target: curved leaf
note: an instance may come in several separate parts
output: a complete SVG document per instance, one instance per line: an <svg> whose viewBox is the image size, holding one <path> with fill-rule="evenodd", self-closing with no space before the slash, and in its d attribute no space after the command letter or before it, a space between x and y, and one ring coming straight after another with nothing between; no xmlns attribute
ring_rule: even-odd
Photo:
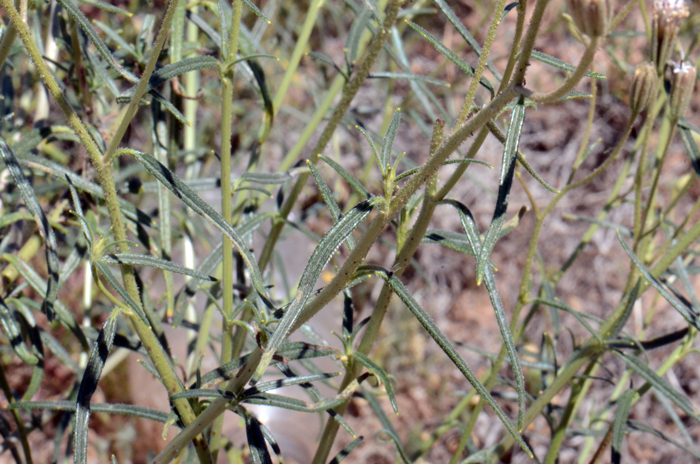
<svg viewBox="0 0 700 464"><path fill-rule="evenodd" d="M667 398L669 399L685 413L696 421L700 422L700 418L689 399L680 393L664 380L644 362L636 357L630 356L618 351L614 351L615 354L622 358L629 367L631 369Z"/></svg>
<svg viewBox="0 0 700 464"><path fill-rule="evenodd" d="M287 336L296 319L306 303L323 269L341 244L369 214L379 199L362 201L340 219L324 236L314 250L299 281L297 291L292 301L271 337L266 347L260 364L254 378L256 381L260 378L271 361L276 350Z"/></svg>
<svg viewBox="0 0 700 464"><path fill-rule="evenodd" d="M112 345L116 329L116 310L106 321L90 354L89 360L81 381L78 393L75 422L74 443L75 463L82 464L87 463L88 443L88 422L91 410L90 401L97 387L103 368Z"/></svg>
<svg viewBox="0 0 700 464"><path fill-rule="evenodd" d="M270 308L275 308L267 297L260 271L255 258L246 244L230 223L226 220L169 170L154 158L146 153L130 150L130 154L139 160L150 173L195 212L208 220L233 243L245 262L250 272L253 286L265 304Z"/></svg>
<svg viewBox="0 0 700 464"><path fill-rule="evenodd" d="M612 453L611 462L618 464L621 462L621 455L622 445L627 426L627 421L632 403L633 400L637 392L633 389L629 389L624 392L618 400L617 410L615 416L613 424L612 434L611 449Z"/></svg>
<svg viewBox="0 0 700 464"><path fill-rule="evenodd" d="M162 423L166 423L170 414L145 407L126 404L98 403L91 403L90 407L93 412L124 415L146 419ZM38 401L36 402L19 402L8 405L6 409L44 410L69 411L75 411L78 404L74 401Z"/></svg>
<svg viewBox="0 0 700 464"><path fill-rule="evenodd" d="M532 456L530 449L503 411L477 377L464 361L448 338L443 334L429 315L420 306L398 278L387 273L379 273L382 277L391 287L430 335L436 342L477 391L484 400L494 411L498 416L508 432L528 455ZM517 355L513 366L519 366Z"/></svg>
<svg viewBox="0 0 700 464"><path fill-rule="evenodd" d="M508 205L508 201L515 171L516 158L525 112L525 107L521 102L514 109L508 131L502 161L497 202L491 223L485 235L477 260L476 282L478 286L484 277L487 266L488 259L500 235L501 229L504 223Z"/></svg>
<svg viewBox="0 0 700 464"><path fill-rule="evenodd" d="M360 363L381 380L384 385L392 407L395 413L398 414L398 409L392 384L386 372L378 365L366 356L359 352L353 352L353 358L360 362Z"/></svg>
<svg viewBox="0 0 700 464"><path fill-rule="evenodd" d="M218 281L213 277L195 270L182 266L176 264L171 261L147 255L124 253L114 253L102 257L101 260L109 262L113 264L116 263L151 267L193 277L211 282Z"/></svg>
<svg viewBox="0 0 700 464"><path fill-rule="evenodd" d="M50 225L27 178L22 171L17 159L12 151L3 138L0 137L0 152L7 168L10 172L24 202L36 222L44 242L48 277L43 305L43 309L49 321L53 320L55 315L54 306L59 288L59 264L56 238L53 229Z"/></svg>
<svg viewBox="0 0 700 464"><path fill-rule="evenodd" d="M380 165L382 172L389 168L391 161L391 156L394 142L401 120L401 111L399 107L395 111L384 138L381 150Z"/></svg>

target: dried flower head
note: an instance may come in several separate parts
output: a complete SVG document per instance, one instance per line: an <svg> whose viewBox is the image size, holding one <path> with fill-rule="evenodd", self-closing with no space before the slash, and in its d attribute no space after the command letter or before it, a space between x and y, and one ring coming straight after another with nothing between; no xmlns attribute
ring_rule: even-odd
<svg viewBox="0 0 700 464"><path fill-rule="evenodd" d="M629 104L634 116L636 116L647 108L656 94L658 80L656 70L652 62L647 62L638 66L635 72L630 91Z"/></svg>
<svg viewBox="0 0 700 464"><path fill-rule="evenodd" d="M661 74L670 56L676 41L682 20L688 16L689 12L684 0L656 0L654 3L654 13L652 21L652 60L655 64L659 75Z"/></svg>
<svg viewBox="0 0 700 464"><path fill-rule="evenodd" d="M682 61L679 63L673 63L671 89L669 99L670 117L676 120L684 115L689 105L693 92L697 74L696 68L686 61Z"/></svg>
<svg viewBox="0 0 700 464"><path fill-rule="evenodd" d="M603 37L607 32L608 26L612 17L612 12L611 3L607 0L569 0L569 11L574 22L579 30L590 37Z"/></svg>

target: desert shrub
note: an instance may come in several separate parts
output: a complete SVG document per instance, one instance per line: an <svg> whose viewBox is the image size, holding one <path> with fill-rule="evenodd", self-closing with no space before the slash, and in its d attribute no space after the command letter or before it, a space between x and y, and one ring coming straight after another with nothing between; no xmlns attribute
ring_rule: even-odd
<svg viewBox="0 0 700 464"><path fill-rule="evenodd" d="M297 410L326 421L312 462L339 462L362 443L344 417L351 400L370 405L382 428L376 430L402 463L422 458L451 430L459 431L450 462L488 462L507 455L532 457L536 441L539 461L556 462L570 437L584 436L579 459L597 462L610 449L613 463L621 461L627 431L644 432L698 458L689 427L699 416L689 397L663 377L694 349L700 306L692 284L700 225L697 212L698 130L688 119L696 77L697 18L681 0L657 0L648 12L643 2L594 0L497 2L472 4L477 41L463 22L467 8L440 0L291 1L167 2L164 6L87 1L35 2L0 0L4 21L0 50L3 95L1 217L3 362L1 380L9 414L1 417L4 446L17 462L32 462L31 436L55 423L53 459L87 463L94 414L138 416L178 430L151 462L183 462L271 462L285 455L255 406ZM402 387L386 369L391 352L373 358L373 348L387 338L400 339L402 327L385 320L393 299L415 319L469 384L439 425L417 424L428 436L404 438L382 406L398 411L395 390ZM430 316L434 308L406 283L423 265L414 258L423 247L445 247L461 254L460 263L487 292L500 335L496 353L452 341ZM544 180L519 144L529 116L549 112L571 99L588 100L588 119L575 123L582 140L563 177ZM585 253L597 230L614 229L622 283L614 306L593 312L591 304L569 304L561 281ZM126 380L112 374L129 351L140 354L142 365L163 385L171 410L93 400L98 388L118 388ZM606 88L623 95L629 106L610 139L592 143L590 133ZM563 199L569 215L585 209L585 228L567 240L575 245L563 255L540 238L558 216ZM636 402L653 391L682 438L662 434L650 421L630 418ZM479 448L473 438L478 417L494 413L504 428L499 443ZM496 273L492 253L515 234L529 243L515 251L516 271ZM694 170L676 180L663 176L673 142L681 140ZM579 60L573 65L537 50L554 28ZM659 301L666 301L684 321L670 333L647 336L660 317ZM501 144L497 185L482 175L487 138ZM239 417L247 433L244 445L221 435L227 409ZM334 324L339 343L329 344L307 324L320 313ZM615 385L587 416L579 408L598 381ZM70 374L51 396L41 392L58 365ZM626 324L639 304L653 295L640 327ZM477 373L464 359L469 350L490 363ZM438 217L453 217L460 230L430 228ZM471 213L477 204L493 212L486 228ZM529 198L529 207L509 208L509 197L517 191ZM340 451L332 449L341 427L354 438ZM456 195L465 185L480 186L479 195L469 201ZM663 348L663 363L653 368L647 353ZM588 199L592 184L607 197L600 205ZM610 88L596 59L609 58ZM520 284L503 299L498 281ZM454 32L449 46L443 44L440 28ZM284 393L299 385L304 399ZM27 373L26 386L16 382L19 371Z"/></svg>

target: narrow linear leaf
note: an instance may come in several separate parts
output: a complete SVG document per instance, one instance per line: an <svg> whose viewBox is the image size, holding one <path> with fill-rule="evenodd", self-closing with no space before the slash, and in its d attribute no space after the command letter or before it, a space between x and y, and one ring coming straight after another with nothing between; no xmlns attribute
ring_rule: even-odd
<svg viewBox="0 0 700 464"><path fill-rule="evenodd" d="M59 359L62 364L70 369L73 373L77 373L81 369L76 362L72 359L70 354L60 343L60 342L49 333L41 329L40 335L42 343Z"/></svg>
<svg viewBox="0 0 700 464"><path fill-rule="evenodd" d="M354 386L352 383L345 391L334 398L327 398L318 403L310 404L298 399L267 393L263 393L244 398L242 402L249 404L269 406L303 412L326 412L354 437L356 436L350 427L341 415L337 414L333 409L345 402L357 387L357 381Z"/></svg>
<svg viewBox="0 0 700 464"><path fill-rule="evenodd" d="M495 280L494 274L491 268L486 267L484 277L484 283L490 298L492 306L494 309L499 327L509 358L516 382L516 388L518 395L518 429L522 432L525 407L525 381L517 351L516 345L512 335L507 317Z"/></svg>
<svg viewBox="0 0 700 464"><path fill-rule="evenodd" d="M286 343L279 347L276 354L287 361L301 360L329 356L337 356L337 350L330 347L310 344L303 342L295 342L291 343ZM200 383L200 388L210 388L234 377L240 368L247 360L248 356L246 355L221 366L216 369L201 376Z"/></svg>
<svg viewBox="0 0 700 464"><path fill-rule="evenodd" d="M265 185L276 185L283 184L291 179L292 177L291 173L287 172L268 173L246 172L240 176L237 182L250 182Z"/></svg>
<svg viewBox="0 0 700 464"><path fill-rule="evenodd" d="M694 170L699 177L700 175L700 150L692 134L692 131L685 125L679 122L678 128L686 150L686 154L687 154L690 160Z"/></svg>
<svg viewBox="0 0 700 464"><path fill-rule="evenodd" d="M287 336L297 317L307 301L323 269L341 244L369 214L380 199L376 198L372 200L366 200L360 203L342 217L324 236L314 250L299 281L297 291L292 301L271 337L267 345L260 364L254 378L258 380L269 364L276 350Z"/></svg>
<svg viewBox="0 0 700 464"><path fill-rule="evenodd" d="M73 4L71 0L56 0L78 24L88 37L100 54L114 70L127 80L133 83L137 83L139 79L120 65L107 46L102 40L97 33L90 22L78 8Z"/></svg>
<svg viewBox="0 0 700 464"><path fill-rule="evenodd" d="M687 428L671 403L665 396L656 390L654 390L654 396L661 404L671 419L678 429L683 438L690 447L694 447L695 442ZM689 453L697 457L698 453L695 449Z"/></svg>
<svg viewBox="0 0 700 464"><path fill-rule="evenodd" d="M230 37L231 24L232 18L232 9L222 0L217 0L218 13L220 24L220 30L221 40L220 45L223 56L228 57L230 52L230 44L227 43Z"/></svg>
<svg viewBox="0 0 700 464"><path fill-rule="evenodd" d="M380 379L384 385L392 407L395 413L398 414L398 408L393 388L390 380L386 372L378 365L366 356L359 352L354 352L352 356L372 373Z"/></svg>
<svg viewBox="0 0 700 464"><path fill-rule="evenodd" d="M445 0L433 0L434 2L454 27L476 54L480 57L482 52L481 48L478 42L466 28L463 21L459 18L449 6ZM487 65L491 71L497 78L500 82L502 78L496 67L489 58Z"/></svg>
<svg viewBox="0 0 700 464"><path fill-rule="evenodd" d="M219 66L219 61L212 56L195 56L197 57L186 58L174 63L166 65L159 69L153 73L146 88L146 92L150 92L154 88L176 77L189 72ZM135 85L117 97L117 102L122 104L130 102L132 97L136 89Z"/></svg>
<svg viewBox="0 0 700 464"><path fill-rule="evenodd" d="M700 329L700 320L698 315L693 312L669 291L665 288L663 284L654 277L649 270L639 259L629 247L623 239L619 229L617 232L618 239L627 254L643 275L651 284L666 300L670 304L692 325L697 329Z"/></svg>
<svg viewBox="0 0 700 464"><path fill-rule="evenodd" d="M226 220L169 170L149 154L133 151L131 154L140 161L152 175L195 212L208 220L233 243L245 262L250 272L253 285L266 306L272 309L273 305L267 297L262 277L255 258L244 241L232 226Z"/></svg>
<svg viewBox="0 0 700 464"><path fill-rule="evenodd" d="M6 227L19 221L26 220L33 220L34 218L32 214L30 213L20 211L18 212L10 213L6 213L0 220L0 229Z"/></svg>
<svg viewBox="0 0 700 464"><path fill-rule="evenodd" d="M685 413L690 417L699 422L700 420L691 402L683 395L677 391L669 384L665 381L643 361L636 357L627 355L618 351L614 351L615 354L622 358L629 367L652 386L662 394L669 399Z"/></svg>
<svg viewBox="0 0 700 464"><path fill-rule="evenodd" d="M531 54L531 58L535 60L549 65L562 70L569 72L575 71L576 67L548 54L534 50L533 50ZM606 79L606 76L598 73L592 72L587 72L585 76L597 79Z"/></svg>
<svg viewBox="0 0 700 464"><path fill-rule="evenodd" d="M144 407L125 404L97 403L93 403L89 405L93 412L123 415L146 419L162 423L167 421L169 414L167 413ZM71 411L75 411L79 405L74 401L39 401L37 402L19 402L8 405L6 409L42 410Z"/></svg>
<svg viewBox="0 0 700 464"><path fill-rule="evenodd" d="M369 9L380 27L383 27L383 22L380 14L378 9L373 0L363 0L363 2Z"/></svg>
<svg viewBox="0 0 700 464"><path fill-rule="evenodd" d="M12 312L6 304L4 300L0 296L0 323L13 349L19 358L25 363L31 365L37 365L39 361L38 357L28 348L22 336L21 330Z"/></svg>
<svg viewBox="0 0 700 464"><path fill-rule="evenodd" d="M627 421L634 396L636 395L636 390L632 389L628 389L622 394L617 403L617 408L613 424L611 447L612 456L610 461L614 464L619 464L621 461L621 454L623 441L627 427Z"/></svg>
<svg viewBox="0 0 700 464"><path fill-rule="evenodd" d="M523 166L532 177L536 180L546 189L554 194L558 194L560 191L551 186L545 181L539 175L532 167L527 161L525 157L518 151L516 154L518 162Z"/></svg>
<svg viewBox="0 0 700 464"><path fill-rule="evenodd" d="M525 384L520 362L515 344L495 280L491 267L487 266L484 273L485 281L485 285L495 312L500 331L510 360L516 382L519 409L518 416L518 429L522 431L524 414ZM474 250L478 254L483 250L483 246L478 235L478 229L471 213L465 205L457 202L453 202L453 206L457 207L464 230Z"/></svg>
<svg viewBox="0 0 700 464"><path fill-rule="evenodd" d="M254 4L249 0L242 0L245 5L257 16L266 22L266 23L271 24L271 22L269 18Z"/></svg>
<svg viewBox="0 0 700 464"><path fill-rule="evenodd" d="M404 464L411 464L411 459L407 455L402 445L401 440L396 432L393 428L391 429L384 428L376 432L375 436L386 435L389 441L393 443L401 459Z"/></svg>
<svg viewBox="0 0 700 464"><path fill-rule="evenodd" d="M522 103L515 106L510 123L505 144L500 175L498 197L491 224L485 235L484 241L477 259L477 270L476 274L477 286L482 282L487 265L487 261L500 235L501 228L505 222L505 218L508 206L508 201L515 171L516 158L525 112L525 107Z"/></svg>
<svg viewBox="0 0 700 464"><path fill-rule="evenodd" d="M181 399L202 398L221 398L231 400L235 400L236 396L232 393L224 390L204 389L190 389L170 396L170 400L173 401Z"/></svg>
<svg viewBox="0 0 700 464"><path fill-rule="evenodd" d="M446 47L436 38L426 30L420 26L410 21L406 21L408 25L420 34L429 42L442 54L449 60L454 63L457 67L470 77L474 77L474 70L472 66L467 63ZM484 87L491 93L492 99L495 92L489 81L482 77L479 82Z"/></svg>
<svg viewBox="0 0 700 464"><path fill-rule="evenodd" d="M132 56L137 59L140 57L134 47L130 44L116 31L107 25L103 23L98 20L93 20L93 24L103 31L107 37L113 41L117 48L124 50Z"/></svg>
<svg viewBox="0 0 700 464"><path fill-rule="evenodd" d="M657 430L641 422L629 419L627 423L630 431L638 431L652 435L664 441L693 456L698 460L700 460L700 454L694 449L685 446L669 437Z"/></svg>
<svg viewBox="0 0 700 464"><path fill-rule="evenodd" d="M382 162L378 149L371 136L361 126L357 125L356 127L362 134L369 144L376 161L383 175L386 171L386 166Z"/></svg>
<svg viewBox="0 0 700 464"><path fill-rule="evenodd" d="M127 17L132 17L133 15L128 11L113 5L106 2L99 1L95 0L78 0L80 3L98 8L108 12L117 14L121 14Z"/></svg>
<svg viewBox="0 0 700 464"><path fill-rule="evenodd" d="M535 300L538 303L542 304L558 309L565 311L575 317L579 323L597 339L602 342L602 339L596 330L591 327L588 323L585 318L580 312L575 310L562 302L558 300L554 301L546 299L539 298Z"/></svg>
<svg viewBox="0 0 700 464"><path fill-rule="evenodd" d="M435 85L446 87L450 87L450 84L446 82L428 76L424 76L410 73L388 72L374 72L367 77L369 78L374 78L393 79L413 81L421 81Z"/></svg>
<svg viewBox="0 0 700 464"><path fill-rule="evenodd" d="M105 198L102 188L98 185L85 179L78 175L55 163L35 155L27 154L17 161L20 165L34 169L38 169L51 175L61 182L66 182L66 178L69 178L72 184L80 191L86 192L101 200ZM150 227L154 227L155 223L147 214L141 211L124 199L120 198L119 203L123 213L131 221Z"/></svg>
<svg viewBox="0 0 700 464"><path fill-rule="evenodd" d="M338 222L341 216L341 211L330 189L325 181L320 174L316 166L307 159L307 165L318 187L323 200L328 208L334 222Z"/></svg>
<svg viewBox="0 0 700 464"><path fill-rule="evenodd" d="M323 155L316 155L337 172L344 179L349 183L351 187L359 193L363 195L367 198L370 198L371 196L365 187L347 171L341 166L333 160Z"/></svg>
<svg viewBox="0 0 700 464"><path fill-rule="evenodd" d="M126 264L151 267L193 277L211 282L217 281L216 278L189 268L175 264L171 261L151 256L145 255L125 253L115 253L103 256L102 260L112 263Z"/></svg>
<svg viewBox="0 0 700 464"><path fill-rule="evenodd" d="M383 171L389 168L391 161L391 156L394 142L401 120L401 109L397 108L394 113L386 133L381 149L380 164L382 171Z"/></svg>
<svg viewBox="0 0 700 464"><path fill-rule="evenodd" d="M377 433L388 431L396 437L398 437L398 434L392 423L384 412L381 405L375 396L365 388L362 388L362 394L370 406L372 410L382 426L382 430ZM411 461L408 459L407 454L400 439L393 442L404 464L410 464Z"/></svg>
<svg viewBox="0 0 700 464"><path fill-rule="evenodd" d="M351 64L356 62L358 54L360 39L368 25L372 15L370 9L365 5L359 13L359 15L356 10L356 18L352 23L347 37L345 49L346 51L346 61L349 69L348 74L349 74Z"/></svg>
<svg viewBox="0 0 700 464"><path fill-rule="evenodd" d="M272 464L272 459L269 453L264 435L262 431L260 422L246 411L243 415L244 418L248 445L250 450L250 456L254 464Z"/></svg>
<svg viewBox="0 0 700 464"><path fill-rule="evenodd" d="M144 323L150 326L151 325L145 313L139 304L134 301L105 263L99 259L95 261L92 261L94 278L104 277L107 282L117 293L128 307L138 315Z"/></svg>
<svg viewBox="0 0 700 464"><path fill-rule="evenodd" d="M170 45L168 50L171 63L182 61L183 42L185 37L185 18L186 6L185 2L178 2L176 11L171 22L170 33Z"/></svg>
<svg viewBox="0 0 700 464"><path fill-rule="evenodd" d="M43 280L30 265L20 258L16 256L8 254L4 254L0 257L10 263L37 293L40 297L45 298L45 286ZM72 332L85 350L89 351L89 345L82 328L78 326L77 322L71 313L60 300L56 299L54 308L59 321ZM34 301L26 301L30 306ZM32 309L40 310L37 302L37 307Z"/></svg>
<svg viewBox="0 0 700 464"><path fill-rule="evenodd" d="M380 274L391 287L421 324L460 371L472 385L478 393L484 400L494 411L504 425L506 429L525 452L532 457L532 452L519 433L493 398L490 393L479 380L475 374L463 360L449 339L443 334L429 315L416 301L400 280L394 276L385 273ZM519 365L516 359L515 365Z"/></svg>
<svg viewBox="0 0 700 464"><path fill-rule="evenodd" d="M328 464L339 464L355 449L360 445L363 440L363 436L359 436L352 441L341 450Z"/></svg>
<svg viewBox="0 0 700 464"><path fill-rule="evenodd" d="M338 73L342 75L346 81L349 79L346 73L329 57L323 54L313 51L309 51L307 54L308 56L325 64L335 69Z"/></svg>
<svg viewBox="0 0 700 464"><path fill-rule="evenodd" d="M475 253L470 242L465 234L443 230L428 230L423 238L422 243L429 243L440 244L454 250L468 255L475 258Z"/></svg>
<svg viewBox="0 0 700 464"><path fill-rule="evenodd" d="M576 99L581 98L592 98L592 94L588 92L582 91L570 91L554 101L557 102L562 102L568 100Z"/></svg>
<svg viewBox="0 0 700 464"><path fill-rule="evenodd" d="M7 168L10 172L24 202L34 219L44 242L48 277L43 307L47 320L52 321L55 315L54 306L59 288L59 264L56 238L53 229L50 225L27 178L22 171L17 159L12 151L3 138L0 137L0 152Z"/></svg>
<svg viewBox="0 0 700 464"><path fill-rule="evenodd" d="M112 345L116 329L116 310L106 321L90 354L89 360L79 387L76 412L74 436L74 444L75 462L79 464L87 464L88 442L88 423L91 410L90 401L97 387L105 363Z"/></svg>
<svg viewBox="0 0 700 464"><path fill-rule="evenodd" d="M265 382L258 383L253 387L249 388L243 392L243 396L254 395L260 393L285 387L306 384L313 382L337 377L341 373L322 373L320 374L315 374L303 376L297 376L289 378L281 379Z"/></svg>

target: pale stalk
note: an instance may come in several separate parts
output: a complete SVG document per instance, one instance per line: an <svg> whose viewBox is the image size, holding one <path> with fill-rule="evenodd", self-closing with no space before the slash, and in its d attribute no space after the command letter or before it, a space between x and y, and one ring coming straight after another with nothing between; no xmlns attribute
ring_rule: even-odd
<svg viewBox="0 0 700 464"><path fill-rule="evenodd" d="M233 118L233 101L234 95L233 88L235 73L235 63L238 47L243 4L241 0L233 0L230 33L227 47L222 44L221 50L224 73L222 77L222 111L221 134L221 186L222 216L226 222L232 221L233 203L231 172L232 147L231 142ZM222 344L220 361L222 366L233 359L233 273L234 269L233 258L233 243L224 237L223 242L222 275L223 315ZM218 416L212 427L211 436L211 450L215 461L220 448L224 414ZM225 50L228 50L228 55L224 56Z"/></svg>

